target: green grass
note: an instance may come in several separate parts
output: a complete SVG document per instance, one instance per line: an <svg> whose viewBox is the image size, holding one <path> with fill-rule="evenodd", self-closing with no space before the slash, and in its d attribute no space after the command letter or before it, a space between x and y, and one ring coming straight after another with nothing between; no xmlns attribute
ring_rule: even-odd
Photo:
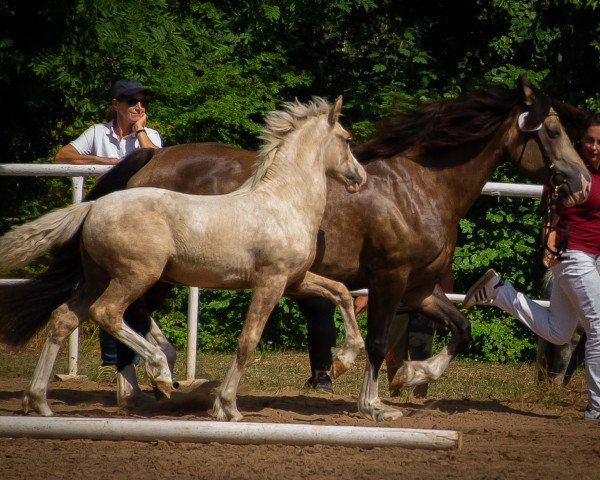
<svg viewBox="0 0 600 480"><path fill-rule="evenodd" d="M583 370L578 370L567 388L561 388L535 381L535 367L531 365L508 365L493 363L484 363L454 360L440 379L429 386L428 400L455 400L513 402L525 404L540 404L546 407L562 407L577 404L585 406L586 390ZM309 375L308 355L303 353L257 352L244 371L242 385L267 392L278 392L291 389L302 389ZM0 378L31 377L38 359L38 349L30 349L16 353L0 347ZM223 379L233 359L233 354L198 353L196 378ZM334 382L335 393L339 395L358 395L364 372L364 354L362 354L352 368ZM93 380L97 379L100 355L97 349L97 343L88 343L84 341L81 348L79 373ZM186 353L179 352L175 370L175 379L185 380ZM68 362L66 354L61 352L53 373L66 373ZM382 371L380 379L380 397L388 397L388 385L386 373ZM147 383L144 368L140 364L138 371L141 383ZM412 399L411 393L406 390L398 400L407 401Z"/></svg>

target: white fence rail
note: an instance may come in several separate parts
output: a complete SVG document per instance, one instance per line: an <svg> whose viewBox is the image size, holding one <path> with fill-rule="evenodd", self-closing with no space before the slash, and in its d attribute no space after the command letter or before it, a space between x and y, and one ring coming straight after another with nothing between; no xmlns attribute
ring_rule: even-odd
<svg viewBox="0 0 600 480"><path fill-rule="evenodd" d="M0 164L0 176L65 176L72 177L73 187L72 199L74 203L82 201L83 193L84 177L90 176L95 177L100 176L112 167L108 165L73 165L51 164L18 164ZM197 336L199 293L198 287L190 287L188 307L188 331L186 379L192 381L195 377L195 372L197 349ZM511 196L535 198L541 197L543 188L539 185L516 184L488 182L482 190L482 194L497 196ZM78 376L79 336L78 329L69 338L69 352L68 375L61 376L61 378L72 378ZM463 294L448 293L447 297L454 302L461 302L464 298ZM22 279L0 279L0 284L12 284L27 281ZM365 289L351 292L355 295L367 294L369 292ZM550 302L544 301L536 301L543 306L548 307Z"/></svg>

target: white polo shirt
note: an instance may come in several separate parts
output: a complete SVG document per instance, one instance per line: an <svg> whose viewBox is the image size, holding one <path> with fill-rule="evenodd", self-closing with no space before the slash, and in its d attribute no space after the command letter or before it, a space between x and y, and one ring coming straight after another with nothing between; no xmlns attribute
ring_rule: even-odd
<svg viewBox="0 0 600 480"><path fill-rule="evenodd" d="M102 124L95 124L82 133L78 138L69 143L82 155L94 155L102 157L117 158L120 160L130 153L134 150L141 148L139 142L134 133L128 135L119 140L113 128L113 122ZM162 140L159 133L155 130L147 127L145 129L151 141L158 147L162 147Z"/></svg>

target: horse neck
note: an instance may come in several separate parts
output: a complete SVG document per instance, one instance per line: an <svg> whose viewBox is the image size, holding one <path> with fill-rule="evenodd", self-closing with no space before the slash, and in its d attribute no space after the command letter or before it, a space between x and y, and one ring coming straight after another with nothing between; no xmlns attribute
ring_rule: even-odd
<svg viewBox="0 0 600 480"><path fill-rule="evenodd" d="M238 192L253 192L253 194L276 198L278 202L285 203L307 220L313 218L320 223L325 209L327 186L322 144L329 129L324 129L315 121L310 120L308 124L289 134L285 141L275 151L271 152L272 156L266 169L260 174L260 178L250 179L245 188L240 188Z"/></svg>
<svg viewBox="0 0 600 480"><path fill-rule="evenodd" d="M449 150L428 154L417 160L415 169L411 176L416 183L421 184L423 189L434 192L433 197L444 203L444 207L440 209L440 214L447 212L456 220L464 217L480 195L485 184L491 177L496 167L506 160L505 154L506 150L503 145L506 141L508 123L499 128L490 138Z"/></svg>

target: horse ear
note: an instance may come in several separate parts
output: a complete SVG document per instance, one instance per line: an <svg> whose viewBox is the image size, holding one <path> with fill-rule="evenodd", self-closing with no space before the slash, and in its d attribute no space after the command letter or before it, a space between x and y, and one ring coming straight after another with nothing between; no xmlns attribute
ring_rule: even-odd
<svg viewBox="0 0 600 480"><path fill-rule="evenodd" d="M518 78L517 84L518 82L518 87L521 92L523 99L524 104L528 107L534 103L535 99L535 93L534 89L525 73Z"/></svg>
<svg viewBox="0 0 600 480"><path fill-rule="evenodd" d="M524 74L519 77L518 81L519 87L523 96L523 101L529 113L526 117L525 120L524 128L528 130L536 129L544 120L548 114L551 106L550 99L542 91L538 91L530 82L526 74Z"/></svg>
<svg viewBox="0 0 600 480"><path fill-rule="evenodd" d="M329 121L330 126L334 126L335 124L338 120L341 112L342 104L343 97L341 95L337 97L337 98L334 105L333 106L330 110L328 118L328 123Z"/></svg>

